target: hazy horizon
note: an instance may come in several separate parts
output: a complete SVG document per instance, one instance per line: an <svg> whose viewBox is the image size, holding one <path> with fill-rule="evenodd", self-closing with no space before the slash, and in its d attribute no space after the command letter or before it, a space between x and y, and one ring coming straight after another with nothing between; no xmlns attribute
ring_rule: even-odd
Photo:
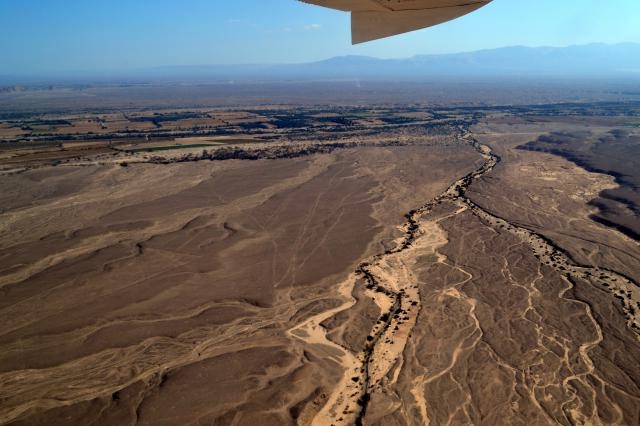
<svg viewBox="0 0 640 426"><path fill-rule="evenodd" d="M355 55L336 56L306 63L272 64L198 64L170 65L133 69L118 69L55 71L0 75L0 85L11 86L34 86L92 84L204 83L300 81L327 81L348 79L402 81L419 81L455 79L459 81L478 79L515 78L523 81L553 78L611 78L629 83L637 82L640 77L640 43L625 43L611 44L593 43L563 47L538 47L516 46L448 54L418 54L404 58L381 58L373 56Z"/></svg>
<svg viewBox="0 0 640 426"><path fill-rule="evenodd" d="M133 68L112 68L76 69L65 69L54 71L44 71L36 74L43 75L88 72L133 71L168 68L175 68L233 66L271 66L304 65L318 63L338 58L367 58L386 61L403 60L412 59L418 57L439 57L477 53L510 49L565 49L578 47L636 45L640 46L640 42L619 42L615 43L593 42L592 43L561 45L507 45L495 47L472 50L463 50L440 53L416 53L409 56L398 57L369 54L348 54L329 56L308 61L288 62L249 62L245 63L239 62L220 63L212 62L191 63L179 64L162 64L150 66Z"/></svg>
<svg viewBox="0 0 640 426"><path fill-rule="evenodd" d="M476 12L440 26L362 45L350 46L349 14L288 0L221 2L196 0L180 4L166 0L149 5L118 0L106 4L93 0L71 4L38 0L7 0L0 3L0 46L4 55L0 68L0 75L23 75L91 71L135 70L144 68L228 64L290 64L314 62L337 56L358 55L392 59L420 55L458 53L514 46L550 46L559 47L597 43L615 44L629 42L640 43L640 2L629 0L604 5L596 0L562 3L546 0L526 3L497 0Z"/></svg>

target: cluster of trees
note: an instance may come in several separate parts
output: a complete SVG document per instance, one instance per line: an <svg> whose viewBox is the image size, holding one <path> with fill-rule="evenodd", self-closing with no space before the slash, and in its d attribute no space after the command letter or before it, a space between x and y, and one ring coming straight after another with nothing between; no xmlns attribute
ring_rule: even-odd
<svg viewBox="0 0 640 426"><path fill-rule="evenodd" d="M222 147L212 151L204 150L199 154L186 154L181 157L174 159L168 159L161 157L153 157L149 160L154 163L165 164L177 162L182 162L208 160L229 160L233 159L244 160L272 159L287 158L293 158L316 154L324 154L329 153L337 149L351 148L357 146L357 142L345 142L341 143L333 143L304 146L283 146L249 149L245 149L238 147Z"/></svg>

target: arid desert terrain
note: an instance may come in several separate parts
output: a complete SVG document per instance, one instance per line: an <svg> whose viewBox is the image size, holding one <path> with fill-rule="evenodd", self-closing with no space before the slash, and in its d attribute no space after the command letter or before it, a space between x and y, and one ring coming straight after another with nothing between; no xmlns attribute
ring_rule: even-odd
<svg viewBox="0 0 640 426"><path fill-rule="evenodd" d="M505 107L429 107L417 105L355 106L266 105L243 107L141 109L134 111L70 112L5 115L0 118L0 424L31 425L201 425L417 425L631 425L640 423L640 264L637 156L640 138L640 104L630 102Z"/></svg>

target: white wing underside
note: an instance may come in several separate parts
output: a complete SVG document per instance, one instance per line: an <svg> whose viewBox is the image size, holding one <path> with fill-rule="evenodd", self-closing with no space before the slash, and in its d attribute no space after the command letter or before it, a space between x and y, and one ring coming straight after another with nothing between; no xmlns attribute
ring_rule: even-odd
<svg viewBox="0 0 640 426"><path fill-rule="evenodd" d="M355 44L395 35L432 26L451 20L471 12L489 3L492 0L301 0L305 2L344 11L351 12L352 30L352 42Z"/></svg>

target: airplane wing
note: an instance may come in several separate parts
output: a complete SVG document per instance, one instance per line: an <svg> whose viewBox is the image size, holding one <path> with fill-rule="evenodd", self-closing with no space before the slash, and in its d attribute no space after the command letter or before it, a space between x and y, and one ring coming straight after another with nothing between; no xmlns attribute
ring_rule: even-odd
<svg viewBox="0 0 640 426"><path fill-rule="evenodd" d="M471 12L487 4L493 0L300 0L308 3L344 11L351 12L352 30L352 43L355 44L391 36L432 26L454 19Z"/></svg>

